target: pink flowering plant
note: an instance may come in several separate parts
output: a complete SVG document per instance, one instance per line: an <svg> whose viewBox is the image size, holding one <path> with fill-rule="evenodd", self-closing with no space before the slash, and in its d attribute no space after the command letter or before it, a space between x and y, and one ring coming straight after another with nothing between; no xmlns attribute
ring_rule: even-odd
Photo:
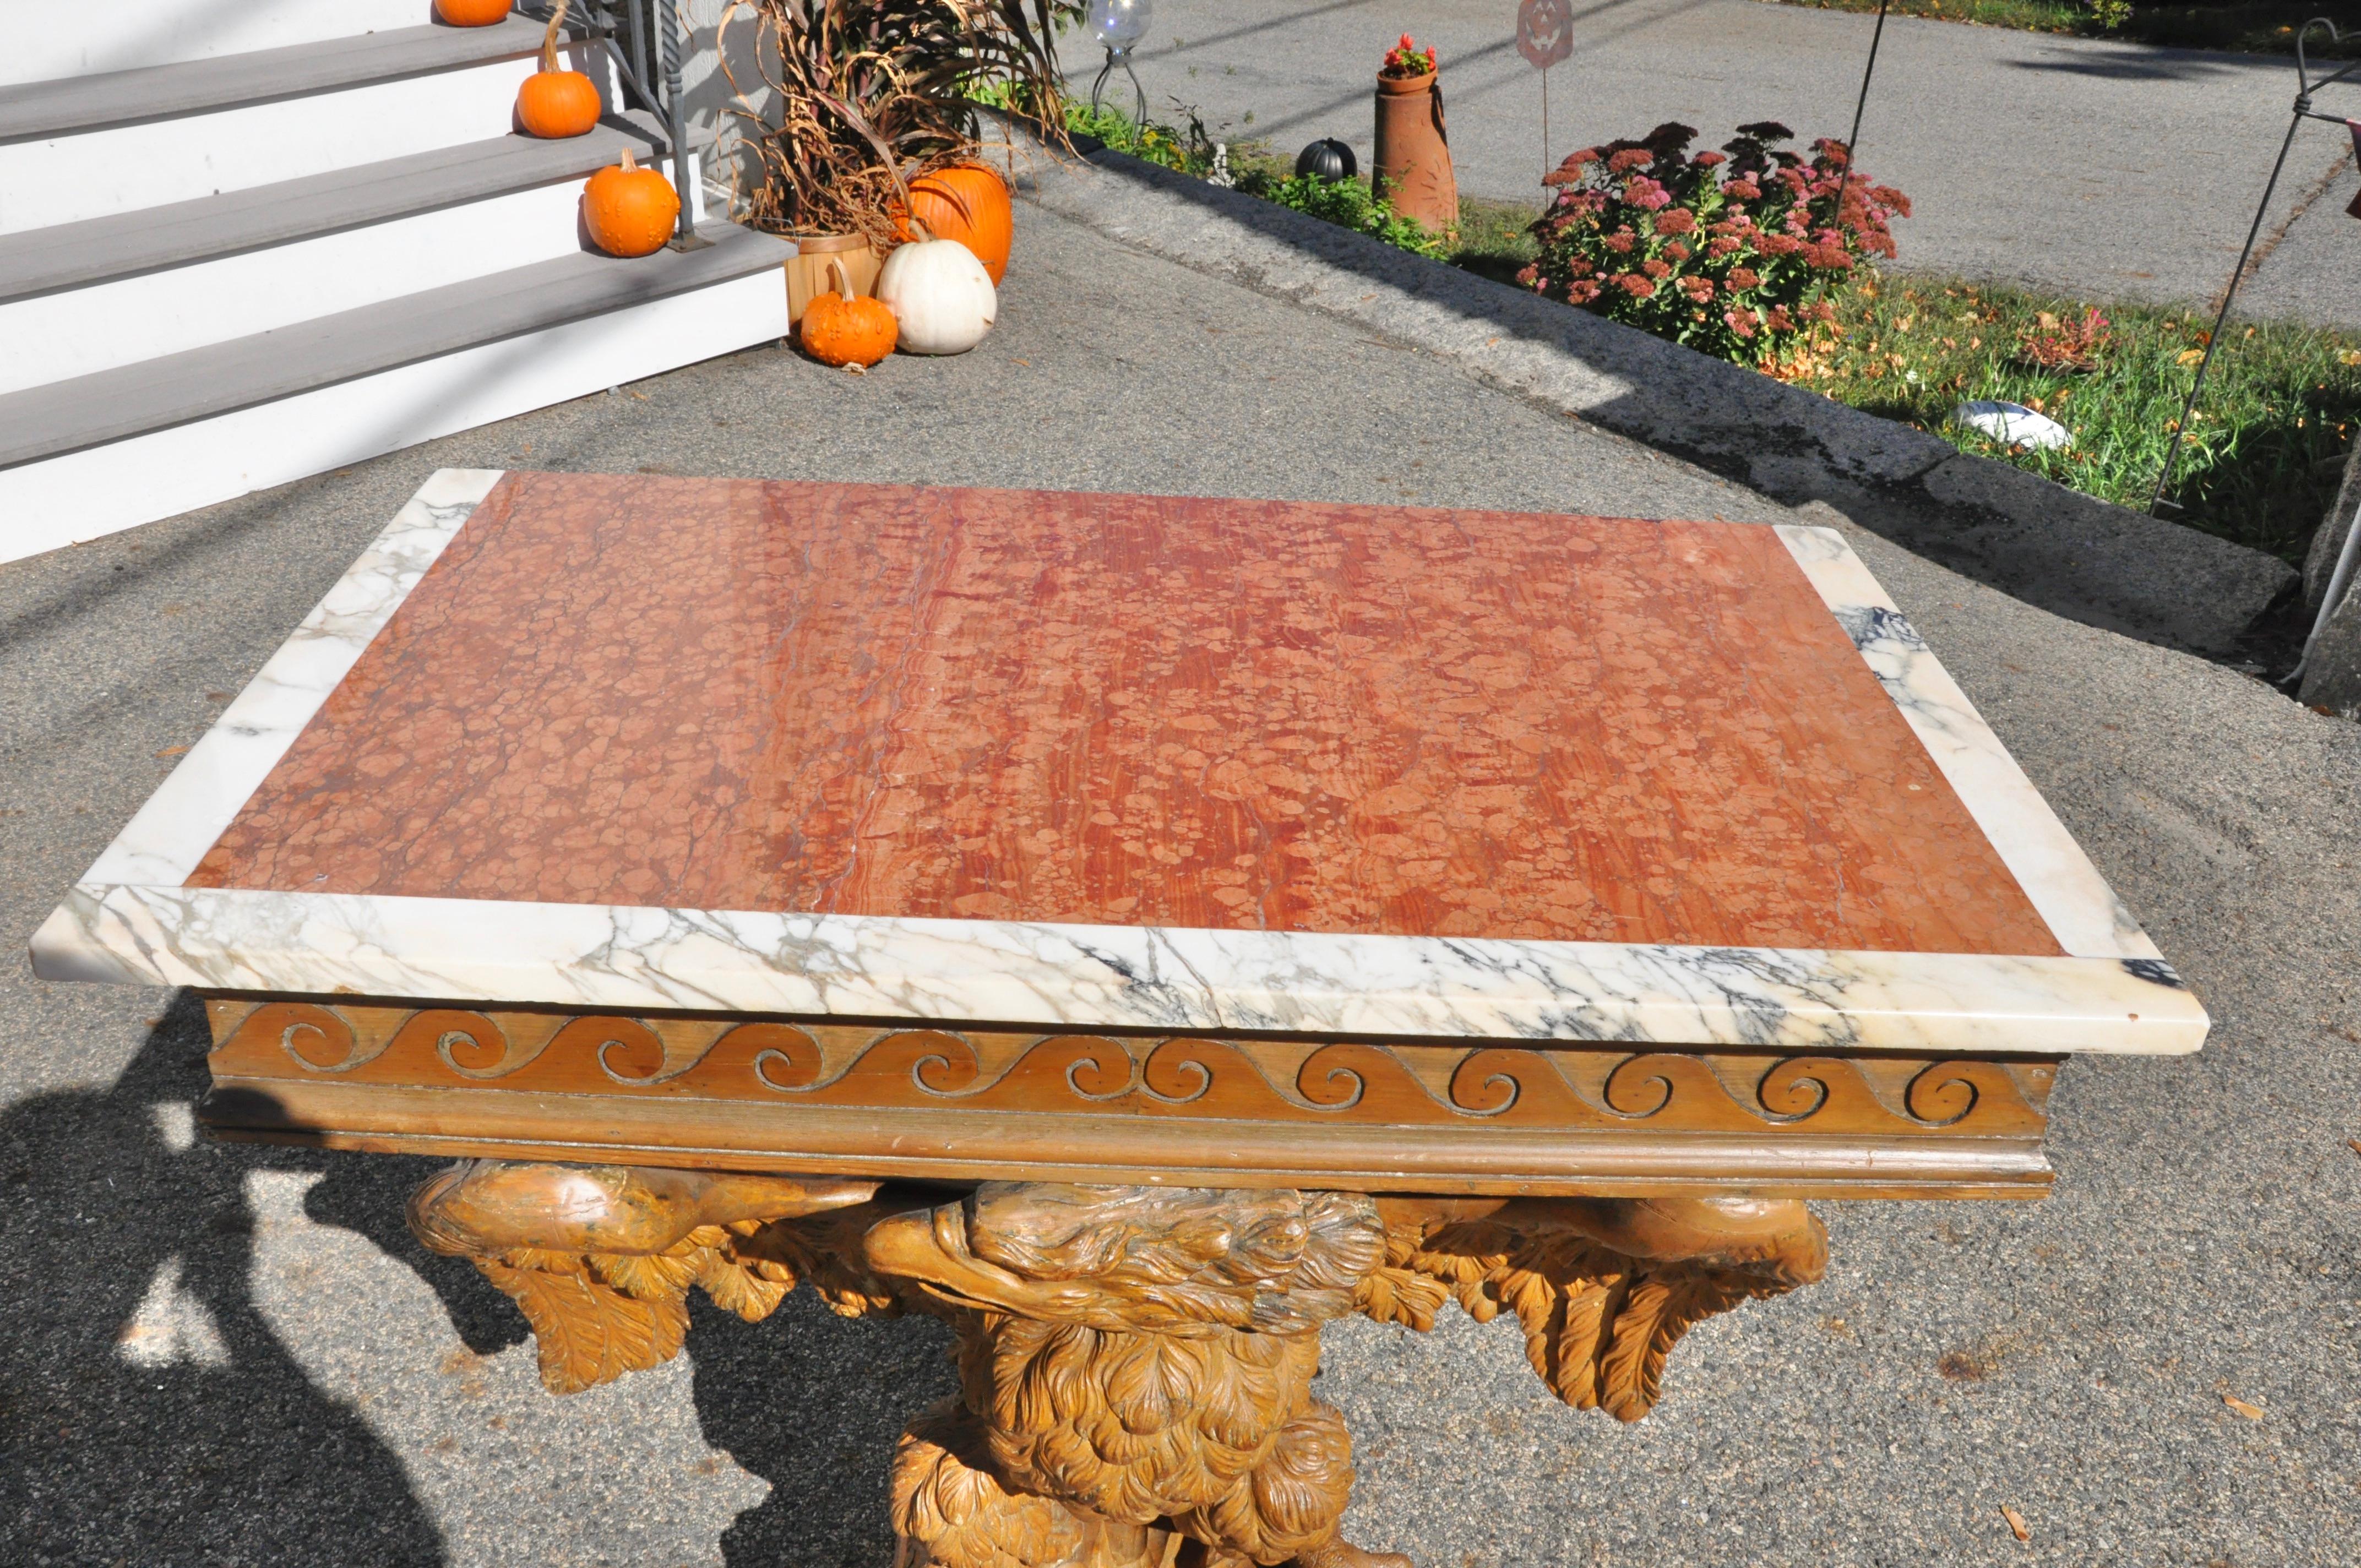
<svg viewBox="0 0 2361 1568"><path fill-rule="evenodd" d="M1678 124L1661 125L1639 141L1620 140L1574 152L1544 181L1556 194L1532 229L1540 253L1519 280L1543 293L1722 358L1777 371L1795 367L1812 333L1831 327L1837 313L1828 297L1855 280L1861 262L1896 255L1889 222L1911 213L1905 195L1852 172L1844 144L1825 138L1815 142L1809 160L1781 147L1794 133L1766 121L1741 126L1721 152L1688 153L1697 131Z"/></svg>
<svg viewBox="0 0 2361 1568"><path fill-rule="evenodd" d="M1405 31L1384 57L1379 74L1385 77L1401 79L1433 73L1437 70L1435 50L1431 45L1422 49L1415 45L1411 35Z"/></svg>

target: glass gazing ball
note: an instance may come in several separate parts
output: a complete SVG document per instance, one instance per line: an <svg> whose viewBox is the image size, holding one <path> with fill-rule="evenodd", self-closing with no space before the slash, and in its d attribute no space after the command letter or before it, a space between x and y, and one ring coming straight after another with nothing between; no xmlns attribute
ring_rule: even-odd
<svg viewBox="0 0 2361 1568"><path fill-rule="evenodd" d="M1127 52L1146 37L1152 18L1151 0L1091 0L1086 21L1092 33L1108 50L1118 53Z"/></svg>

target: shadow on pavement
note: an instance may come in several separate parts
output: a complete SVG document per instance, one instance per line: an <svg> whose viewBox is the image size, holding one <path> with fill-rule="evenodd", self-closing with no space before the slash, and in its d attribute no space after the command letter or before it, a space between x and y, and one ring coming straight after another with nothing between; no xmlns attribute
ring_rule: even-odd
<svg viewBox="0 0 2361 1568"><path fill-rule="evenodd" d="M2015 60L2007 62L2012 68L2026 71L2085 76L2125 81L2195 81L2219 76L2249 74L2253 66L2193 55L2161 52L2137 57L2054 57L2038 60Z"/></svg>
<svg viewBox="0 0 2361 1568"><path fill-rule="evenodd" d="M248 1286L253 1229L244 1187L247 1171L305 1164L271 1150L231 1149L192 1142L185 1112L203 1086L206 1033L201 1004L183 992L113 1089L45 1093L10 1107L0 1125L0 1277L10 1306L0 1321L0 1558L29 1564L433 1564L445 1560L437 1530L409 1489L401 1464L346 1407L316 1390L253 1306Z"/></svg>
<svg viewBox="0 0 2361 1568"><path fill-rule="evenodd" d="M730 1568L868 1568L891 1560L894 1548L886 1510L887 1469L895 1440L911 1416L955 1388L949 1330L931 1319L845 1321L830 1313L810 1290L798 1288L764 1322L750 1324L694 1294L686 1350L694 1367L694 1400L705 1440L772 1487L767 1498L734 1520L720 1540ZM529 1338L522 1314L468 1262L427 1252L409 1232L402 1209L411 1190L443 1164L440 1160L331 1156L326 1177L307 1194L306 1213L316 1222L352 1230L417 1273L435 1292L461 1339L477 1354L491 1355Z"/></svg>

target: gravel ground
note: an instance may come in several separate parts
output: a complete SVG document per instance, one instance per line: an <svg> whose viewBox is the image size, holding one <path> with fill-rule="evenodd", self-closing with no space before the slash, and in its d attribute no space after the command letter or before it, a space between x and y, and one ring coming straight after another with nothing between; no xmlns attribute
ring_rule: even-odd
<svg viewBox="0 0 2361 1568"><path fill-rule="evenodd" d="M935 1324L837 1322L801 1295L760 1327L699 1310L687 1355L662 1371L561 1402L537 1390L520 1319L464 1265L423 1255L401 1229L400 1200L429 1163L234 1148L193 1139L187 1106L202 1086L203 1018L185 996L33 982L21 954L32 927L217 711L428 472L441 466L514 466L1045 486L1760 519L1788 515L1758 495L1480 386L1446 364L1027 213L999 331L966 360L896 361L857 381L769 349L743 354L0 571L0 1003L12 1025L0 1064L0 1523L15 1563L884 1565L884 1462L900 1421L950 1386ZM1358 1434L1362 1484L1351 1533L1442 1568L1501 1564L2334 1563L2361 1506L2361 1013L2353 992L2361 735L2218 667L2053 618L1857 533L1859 547L2215 1013L2214 1041L2195 1059L2077 1061L2053 1102L2058 1193L2041 1206L1828 1204L1836 1256L1824 1285L1709 1322L1677 1353L1664 1406L1636 1428L1564 1410L1541 1394L1510 1331L1455 1321L1428 1339L1362 1322L1332 1332L1324 1389Z"/></svg>
<svg viewBox="0 0 2361 1568"><path fill-rule="evenodd" d="M1912 195L1916 215L1896 226L1904 265L2037 286L2091 299L2210 300L2228 278L2286 130L2295 77L2290 59L2181 51L1912 18L1889 17L1860 139L1864 169ZM1514 49L1516 7L1506 0L1335 0L1305 7L1288 0L1159 0L1137 64L1153 118L1180 121L1179 105L1195 105L1216 137L1266 138L1290 155L1317 136L1337 136L1370 155L1373 78L1383 51L1404 28L1438 47L1453 149L1463 193L1538 203L1543 165L1541 77ZM1875 17L1744 0L1611 0L1575 6L1575 53L1550 74L1552 154L1678 120L1700 128L1700 147L1719 146L1739 123L1775 118L1809 139L1848 133ZM2350 186L2337 202L2315 201L2257 274L2255 313L2361 327L2361 295L2350 288L2361 232L2342 212ZM2350 158L2350 142L2335 126L2311 122L2301 131L2273 204L2270 234ZM2328 89L2320 108L2361 115L2361 86ZM1084 92L1100 61L1080 43L1065 52ZM1135 101L1118 74L1120 107Z"/></svg>

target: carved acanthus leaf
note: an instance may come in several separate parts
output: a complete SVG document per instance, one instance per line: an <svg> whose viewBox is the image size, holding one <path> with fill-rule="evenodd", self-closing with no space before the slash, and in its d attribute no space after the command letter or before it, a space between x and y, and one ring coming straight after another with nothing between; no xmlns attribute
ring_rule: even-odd
<svg viewBox="0 0 2361 1568"><path fill-rule="evenodd" d="M598 1278L641 1301L678 1300L701 1273L704 1256L711 1248L683 1245L661 1255L586 1255L586 1261Z"/></svg>
<svg viewBox="0 0 2361 1568"><path fill-rule="evenodd" d="M707 1248L701 1255L696 1282L717 1306L751 1322L762 1321L774 1311L796 1282L794 1271L785 1266L769 1261L742 1259L729 1248Z"/></svg>
<svg viewBox="0 0 2361 1568"><path fill-rule="evenodd" d="M1426 1330L1445 1291L1479 1322L1512 1311L1523 1332L1529 1363L1557 1397L1577 1409L1599 1408L1627 1422L1642 1417L1658 1398L1669 1351L1695 1323L1749 1299L1777 1295L1817 1277L1825 1261L1825 1234L1800 1205L1789 1204L1765 1215L1726 1213L1707 1203L1660 1202L1653 1215L1587 1208L1584 1201L1536 1201L1486 1217L1437 1216L1398 1225L1389 1234L1388 1264L1363 1281L1357 1305L1374 1317ZM1628 1243L1648 1255L1633 1255L1598 1239L1631 1225ZM1431 1280L1432 1298L1408 1298L1401 1276Z"/></svg>
<svg viewBox="0 0 2361 1568"><path fill-rule="evenodd" d="M681 1297L642 1300L600 1281L577 1259L572 1270L515 1266L500 1259L481 1258L477 1264L491 1283L516 1300L536 1333L543 1383L555 1393L573 1393L615 1379L626 1372L651 1369L679 1352L688 1323Z"/></svg>
<svg viewBox="0 0 2361 1568"><path fill-rule="evenodd" d="M1452 1295L1445 1284L1415 1271L1388 1264L1376 1268L1361 1281L1356 1299L1356 1309L1377 1321L1398 1323L1423 1332L1432 1331L1436 1314Z"/></svg>

